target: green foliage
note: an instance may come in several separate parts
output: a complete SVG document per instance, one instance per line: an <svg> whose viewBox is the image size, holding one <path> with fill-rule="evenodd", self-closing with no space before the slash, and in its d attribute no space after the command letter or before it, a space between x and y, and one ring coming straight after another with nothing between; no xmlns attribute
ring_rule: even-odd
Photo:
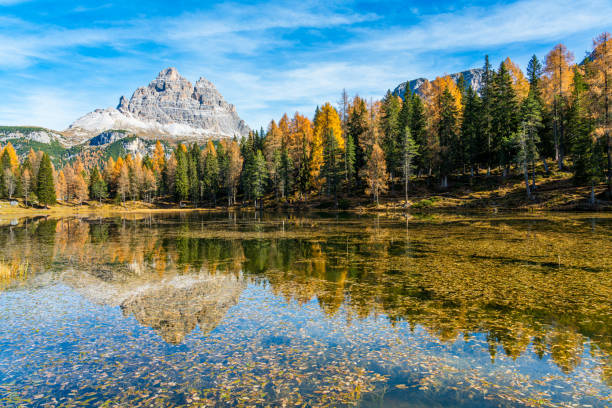
<svg viewBox="0 0 612 408"><path fill-rule="evenodd" d="M257 200L260 200L263 196L265 192L265 188L268 177L265 158L261 150L257 150L255 157L254 155L252 174L252 183L251 192L252 196L255 200L255 203L257 207Z"/></svg>
<svg viewBox="0 0 612 408"><path fill-rule="evenodd" d="M56 196L54 184L52 165L48 154L44 153L42 157L37 179L37 187L36 194L40 203L46 206L51 205L56 203Z"/></svg>
<svg viewBox="0 0 612 408"><path fill-rule="evenodd" d="M176 159L175 187L175 191L176 199L180 202L189 199L189 189L190 187L188 171L188 166L189 166L187 153L183 149L180 145L175 151Z"/></svg>

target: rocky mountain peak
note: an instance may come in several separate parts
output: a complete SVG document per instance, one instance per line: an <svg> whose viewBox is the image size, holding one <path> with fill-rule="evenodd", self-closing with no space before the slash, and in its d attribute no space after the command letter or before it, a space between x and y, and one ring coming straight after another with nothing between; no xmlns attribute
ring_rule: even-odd
<svg viewBox="0 0 612 408"><path fill-rule="evenodd" d="M69 127L68 132L76 135L91 133L96 134L112 129L124 129L136 134L156 137L169 136L181 139L200 139L241 136L247 135L250 130L244 121L239 118L233 105L226 102L213 83L202 77L194 85L172 67L161 71L148 86L137 88L129 100L122 95L116 109L96 110L79 119Z"/></svg>

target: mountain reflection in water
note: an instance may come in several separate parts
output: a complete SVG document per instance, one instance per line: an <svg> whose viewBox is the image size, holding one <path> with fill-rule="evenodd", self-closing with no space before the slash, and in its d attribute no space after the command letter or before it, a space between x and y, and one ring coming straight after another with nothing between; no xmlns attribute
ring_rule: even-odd
<svg viewBox="0 0 612 408"><path fill-rule="evenodd" d="M288 303L308 309L314 302L330 322L344 322L348 331L359 331L359 323L382 317L397 330L403 326L416 333L421 332L453 351L462 341L467 346L482 339L493 368L502 355L506 365L529 354L545 363L550 360L560 371L544 373L537 400L540 405L579 402L605 406L612 382L612 217L551 215L547 218L514 215L493 217L439 216L407 220L401 216L377 217L347 216L343 218L313 215L263 216L236 213L224 215L204 214L97 219L81 218L27 220L16 226L6 226L0 235L1 259L27 259L33 272L26 279L12 281L5 290L32 290L62 283L95 305L120 308L125 318L134 317L141 325L152 328L168 345L184 344L197 327L197 337L213 333L232 309L248 302L257 286ZM409 395L401 383L409 367L384 368L386 363L366 363L363 368L381 374L372 383L383 382L385 405L401 406L406 394L418 399L428 388L427 382L418 382ZM590 387L584 395L566 394L544 384L565 375L567 381L577 381L572 376L584 376L583 369L596 376L585 381ZM496 403L532 405L535 397L526 391L534 385L523 377L521 392L499 391L490 397ZM300 345L282 332L261 338L258 348L286 350ZM361 398L378 387L363 384L363 389L352 394L355 400L375 405L374 397ZM269 404L281 393L263 391ZM345 396L340 403L349 403L351 398ZM300 401L308 400L300 390Z"/></svg>

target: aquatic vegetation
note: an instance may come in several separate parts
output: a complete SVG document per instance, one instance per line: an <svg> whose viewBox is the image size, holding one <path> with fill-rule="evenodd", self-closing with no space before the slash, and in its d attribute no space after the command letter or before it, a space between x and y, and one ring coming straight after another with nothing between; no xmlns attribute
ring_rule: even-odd
<svg viewBox="0 0 612 408"><path fill-rule="evenodd" d="M27 261L16 261L18 260L8 261L9 262L0 259L0 291L16 281L22 281L28 278L28 274L29 266Z"/></svg>
<svg viewBox="0 0 612 408"><path fill-rule="evenodd" d="M486 406L605 406L612 398L612 261L605 254L612 253L611 218L597 215L535 217L526 215L397 217L294 215L277 217L235 213L227 215L160 216L146 219L81 219L39 220L5 235L1 256L28 258L38 273L27 276L33 288L0 296L0 343L7 346L0 356L2 407L19 398L59 405L88 404L112 406L393 406L406 399L423 405ZM46 310L41 316L32 316L31 309ZM27 336L25 345L16 341Z"/></svg>

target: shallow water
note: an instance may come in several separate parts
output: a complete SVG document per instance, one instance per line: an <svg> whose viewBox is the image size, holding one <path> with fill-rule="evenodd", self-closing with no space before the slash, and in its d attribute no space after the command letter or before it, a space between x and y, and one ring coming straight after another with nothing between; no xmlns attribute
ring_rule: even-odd
<svg viewBox="0 0 612 408"><path fill-rule="evenodd" d="M604 407L612 405L612 217L600 214L505 215L369 216L312 214L303 215L219 214L184 213L110 218L27 219L0 229L0 259L4 264L27 263L27 273L0 280L0 406L144 406L297 406L430 407L581 406Z"/></svg>

